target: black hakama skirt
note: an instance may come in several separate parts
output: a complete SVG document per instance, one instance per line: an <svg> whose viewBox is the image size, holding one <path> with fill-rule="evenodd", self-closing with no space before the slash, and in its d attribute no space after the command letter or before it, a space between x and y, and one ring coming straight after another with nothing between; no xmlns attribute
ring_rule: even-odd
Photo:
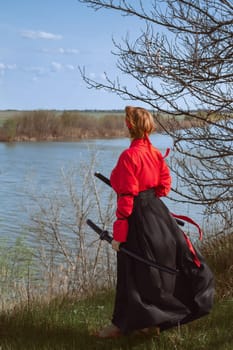
<svg viewBox="0 0 233 350"><path fill-rule="evenodd" d="M154 194L154 190L146 190L135 197L133 211L129 219L129 229L127 241L122 246L146 259L152 260L161 265L180 270L178 274L171 274L146 265L121 252L117 253L117 281L115 303L112 322L125 334L135 330L151 327L159 327L163 330L192 321L209 313L213 305L214 293L214 280L213 275L202 256L195 247L196 254L201 263L200 268L194 263L193 255L188 246L183 233L163 202Z"/></svg>

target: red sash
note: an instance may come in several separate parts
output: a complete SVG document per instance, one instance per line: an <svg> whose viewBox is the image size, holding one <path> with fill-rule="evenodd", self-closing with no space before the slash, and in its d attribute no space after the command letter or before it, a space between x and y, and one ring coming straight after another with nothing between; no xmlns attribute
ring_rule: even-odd
<svg viewBox="0 0 233 350"><path fill-rule="evenodd" d="M190 240L187 235L183 232L184 236L185 239L188 247L193 256L193 260L197 267L200 267L201 265L201 263L197 256L197 254ZM203 233L199 225L194 221L190 218L186 216L181 215L177 215L172 213L170 214L174 217L182 220L192 224L198 228L199 235L199 239L202 240L203 236Z"/></svg>

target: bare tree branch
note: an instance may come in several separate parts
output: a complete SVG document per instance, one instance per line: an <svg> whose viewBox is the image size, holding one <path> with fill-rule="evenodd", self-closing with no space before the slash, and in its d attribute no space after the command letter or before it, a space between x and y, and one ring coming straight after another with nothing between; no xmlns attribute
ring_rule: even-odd
<svg viewBox="0 0 233 350"><path fill-rule="evenodd" d="M147 105L153 111L156 120L174 139L174 152L170 161L170 165L178 180L173 189L181 200L205 205L206 211L209 215L216 213L228 224L232 225L232 209L233 189L232 185L233 173L233 47L233 3L228 0L161 0L147 2L127 0L79 0L96 10L105 9L115 11L124 16L133 16L140 21L141 33L136 40L131 41L128 34L120 43L113 40L114 54L117 58L117 68L120 75L112 80L106 72L106 82L98 82L89 78L84 69L80 69L82 76L88 87L112 92L127 100L133 100ZM168 122L163 116L170 114L170 123L176 123L179 117L193 123L193 127L183 131L166 127ZM130 77L135 83L135 88L129 88L121 82L121 74Z"/></svg>

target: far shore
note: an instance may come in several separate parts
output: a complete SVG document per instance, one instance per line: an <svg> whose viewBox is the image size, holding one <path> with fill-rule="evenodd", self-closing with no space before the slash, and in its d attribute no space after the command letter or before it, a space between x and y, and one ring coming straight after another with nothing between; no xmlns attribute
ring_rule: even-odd
<svg viewBox="0 0 233 350"><path fill-rule="evenodd" d="M125 120L124 111L84 112L76 111L53 111L40 110L36 111L27 111L23 112L5 111L7 112L0 111L0 142L39 142L43 141L48 142L60 141L67 142L73 142L91 139L101 139L120 138L128 136L128 131L125 125ZM192 118L188 116L176 116L166 113L155 116L156 120L156 132L161 133L166 132L168 133L178 129L187 129L195 126L199 126L203 125L204 119Z"/></svg>

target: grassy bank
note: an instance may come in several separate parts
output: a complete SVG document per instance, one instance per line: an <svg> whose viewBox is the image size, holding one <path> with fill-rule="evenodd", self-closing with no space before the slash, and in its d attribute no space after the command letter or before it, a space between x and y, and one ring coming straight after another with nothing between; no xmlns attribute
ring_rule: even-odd
<svg viewBox="0 0 233 350"><path fill-rule="evenodd" d="M97 329L109 322L111 315L113 299L113 292L103 292L93 297L80 301L69 299L62 300L57 299L47 305L35 305L29 309L20 309L8 314L2 315L0 319L0 342L2 349L6 350L11 349L23 350L44 349L67 349L90 350L129 349L142 350L146 349L155 350L198 350L202 349L207 350L231 350L233 347L232 330L233 324L233 300L220 300L216 302L211 314L188 325L183 326L179 329L174 329L164 332L159 336L148 336L136 334L115 339L102 340L95 337L94 334Z"/></svg>
<svg viewBox="0 0 233 350"><path fill-rule="evenodd" d="M29 305L23 305L16 307L12 310L3 312L0 317L0 344L3 350L18 349L30 350L37 349L75 349L84 350L88 349L103 350L115 349L156 350L231 350L233 346L232 330L233 326L233 283L232 274L233 234L216 238L203 245L202 250L205 255L209 265L215 274L216 282L216 294L214 307L209 315L184 326L163 332L160 336L149 336L134 334L116 339L101 340L95 337L94 333L110 321L114 297L114 291L110 290L101 291L82 299L75 297L58 297L44 303L35 301Z"/></svg>

